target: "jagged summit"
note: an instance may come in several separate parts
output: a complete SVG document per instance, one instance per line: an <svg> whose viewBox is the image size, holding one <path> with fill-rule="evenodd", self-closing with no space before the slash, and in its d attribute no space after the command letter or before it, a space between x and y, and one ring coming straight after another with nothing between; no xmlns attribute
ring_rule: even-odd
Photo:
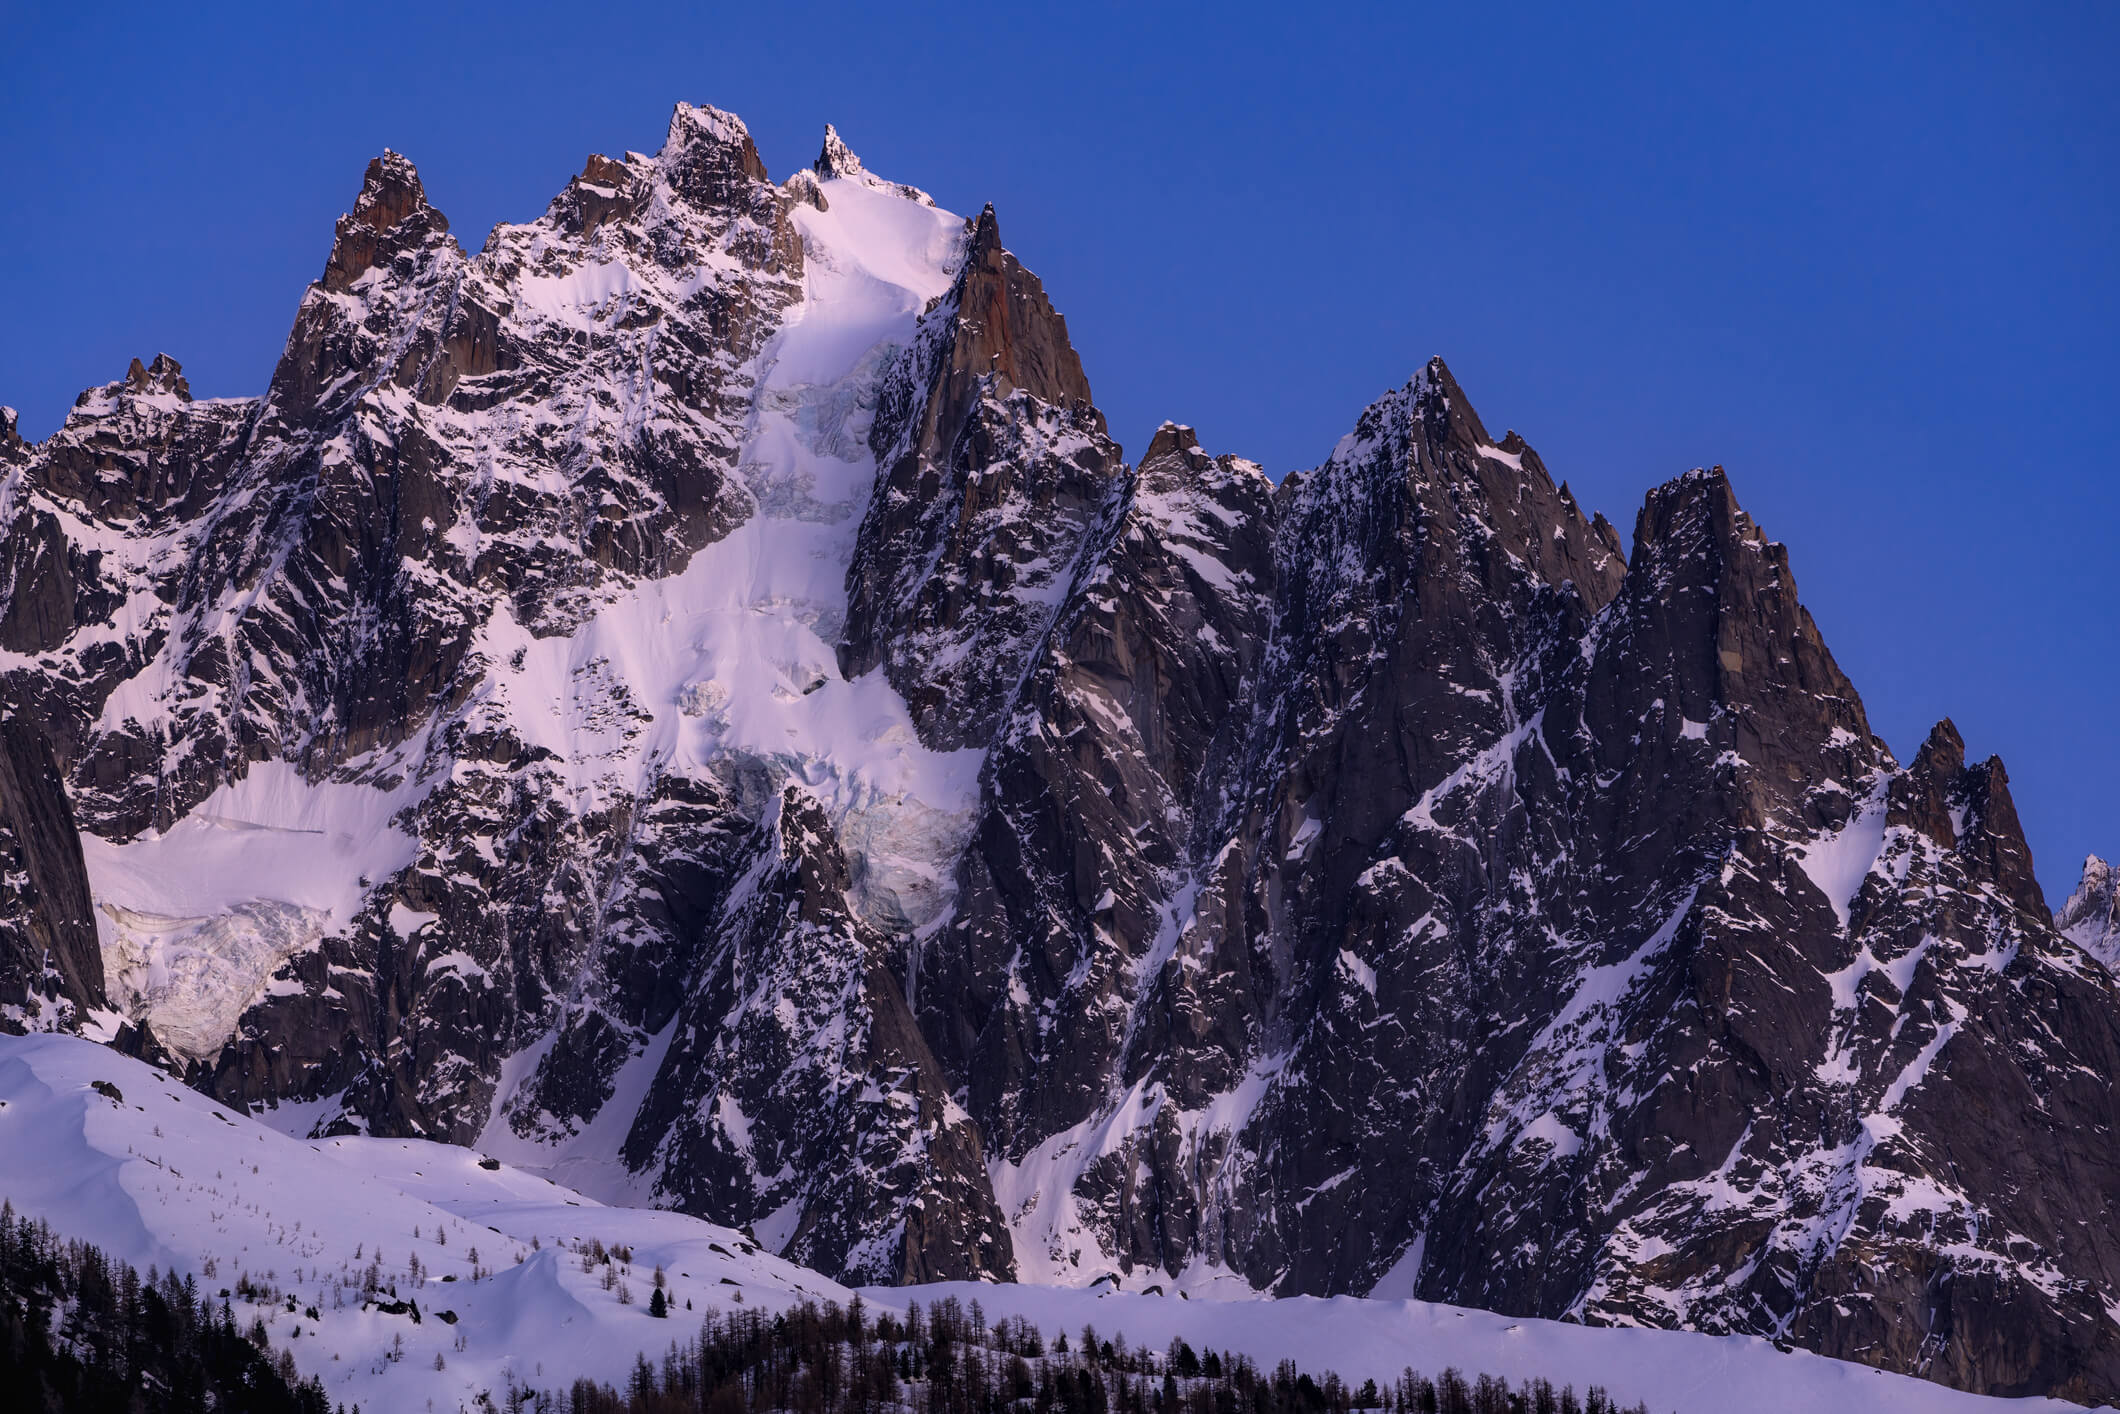
<svg viewBox="0 0 2120 1414"><path fill-rule="evenodd" d="M428 209L423 186L413 162L400 154L386 148L381 155L371 160L364 175L363 187L350 214L352 218L377 231L387 231L415 212Z"/></svg>
<svg viewBox="0 0 2120 1414"><path fill-rule="evenodd" d="M876 190L889 192L929 207L935 206L932 196L917 187L885 180L868 171L861 160L843 140L833 125L827 124L820 152L810 170L819 181L842 180L856 182Z"/></svg>
<svg viewBox="0 0 2120 1414"><path fill-rule="evenodd" d="M2114 972L2120 972L2120 871L2095 854L2085 858L2080 882L2056 917L2056 924L2063 934Z"/></svg>
<svg viewBox="0 0 2120 1414"><path fill-rule="evenodd" d="M2110 1148L2120 1050L2108 869L2047 915L2000 761L1974 762L1947 721L1905 768L1887 752L1798 595L1791 554L1752 521L1720 467L1680 474L1645 495L1630 555L1514 431L1496 441L1442 358L1370 403L1318 466L1279 483L1168 422L1131 465L1111 437L1064 319L985 209L966 219L872 176L830 129L817 163L775 186L734 115L678 104L659 153L591 158L542 213L463 251L402 157L376 159L259 397L192 401L166 357L88 394L44 444L0 435L0 685L11 708L0 749L0 1009L25 1029L145 1021L197 1086L303 1132L433 1138L752 1230L762 1246L849 1280L972 1279L1415 1296L1529 1315L1758 1335L1996 1393L2120 1393L2120 1172Z"/></svg>
<svg viewBox="0 0 2120 1414"><path fill-rule="evenodd" d="M1066 320L1051 304L1039 279L1021 266L1002 245L994 208L989 202L973 221L956 292L958 335L953 353L953 368L977 376L991 373L1047 402L1090 406L1091 389L1066 330Z"/></svg>
<svg viewBox="0 0 2120 1414"><path fill-rule="evenodd" d="M367 165L361 189L351 210L339 218L332 248L321 281L324 290L344 292L371 269L437 239L445 238L450 226L445 215L428 204L416 167L402 155L388 149Z"/></svg>
<svg viewBox="0 0 2120 1414"><path fill-rule="evenodd" d="M125 379L125 384L135 392L157 391L170 393L186 401L191 397L188 381L182 377L181 365L165 353L158 353L149 365L143 366L137 357L131 361Z"/></svg>
<svg viewBox="0 0 2120 1414"><path fill-rule="evenodd" d="M706 210L728 209L754 183L766 183L767 171L745 124L736 116L715 108L682 103L675 105L663 147L654 159L673 193Z"/></svg>
<svg viewBox="0 0 2120 1414"><path fill-rule="evenodd" d="M739 116L712 106L680 101L674 104L661 155L666 156L702 143L709 146L740 149L753 143L747 126Z"/></svg>
<svg viewBox="0 0 2120 1414"><path fill-rule="evenodd" d="M821 179L858 178L866 174L859 158L844 142L833 125L827 123L820 152L812 168Z"/></svg>
<svg viewBox="0 0 2120 1414"><path fill-rule="evenodd" d="M1188 425L1166 420L1156 430L1142 456L1143 465L1163 457L1196 449L1200 446L1195 429Z"/></svg>

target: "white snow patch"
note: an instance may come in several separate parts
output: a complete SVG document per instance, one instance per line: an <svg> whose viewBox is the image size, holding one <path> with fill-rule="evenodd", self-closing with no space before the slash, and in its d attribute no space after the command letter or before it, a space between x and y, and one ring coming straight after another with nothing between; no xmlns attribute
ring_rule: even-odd
<svg viewBox="0 0 2120 1414"><path fill-rule="evenodd" d="M1372 997L1376 995L1376 976L1374 970L1351 951L1342 948L1337 955L1338 965L1361 989Z"/></svg>
<svg viewBox="0 0 2120 1414"><path fill-rule="evenodd" d="M1409 1243L1392 1265L1373 1286L1368 1295L1372 1299L1411 1299L1416 1290L1424 1259L1427 1234L1425 1229Z"/></svg>
<svg viewBox="0 0 2120 1414"><path fill-rule="evenodd" d="M1347 1297L1236 1301L1042 1287L956 1283L922 1287L866 1289L863 1297L882 1303L954 1295L962 1302L977 1298L990 1318L1021 1315L1047 1331L1076 1329L1090 1321L1102 1332L1123 1331L1136 1348L1162 1349L1176 1336L1197 1347L1241 1351L1267 1370L1286 1357L1305 1370L1332 1370L1355 1384L1372 1377L1384 1385L1409 1365L1433 1374L1448 1366L1520 1380L1540 1376L1576 1386L1604 1385L1623 1407L1641 1400L1657 1413L1780 1414L1797 1409L1824 1414L1985 1414L2005 1410L2064 1411L2078 1407L2051 1400L2004 1401L1968 1395L1937 1384L1799 1352L1784 1353L1762 1338L1584 1325L1509 1316L1428 1302Z"/></svg>
<svg viewBox="0 0 2120 1414"><path fill-rule="evenodd" d="M1796 858L1801 868L1830 903L1843 931L1850 923L1850 905L1882 850L1888 813L1885 796L1889 778L1881 776L1878 785L1853 818L1839 830L1798 849Z"/></svg>
<svg viewBox="0 0 2120 1414"><path fill-rule="evenodd" d="M280 1303L236 1301L238 1324L264 1319L276 1348L290 1351L303 1374L321 1377L332 1400L374 1409L471 1408L481 1388L499 1394L506 1378L562 1391L577 1374L621 1385L639 1352L655 1358L686 1330L686 1301L697 1315L741 1291L745 1304L775 1312L806 1296L844 1301L852 1294L834 1282L760 1251L739 1233L676 1213L609 1207L517 1169L485 1170L472 1150L415 1140L291 1138L228 1109L137 1062L74 1037L0 1037L0 1189L22 1211L144 1270L150 1264L196 1276L209 1291L235 1285L239 1272L275 1284L320 1314L290 1313ZM631 1248L632 1304L621 1304L567 1244L590 1239ZM461 1320L412 1322L363 1309L358 1281L373 1260L386 1283L430 1313L453 1309ZM655 1265L664 1266L679 1320L655 1320L645 1310ZM88 1087L94 1079L115 1083L124 1099L116 1104ZM396 1336L405 1342L402 1362L384 1358ZM416 1254L425 1274L414 1278L408 1260ZM488 1276L473 1280L472 1252Z"/></svg>
<svg viewBox="0 0 2120 1414"><path fill-rule="evenodd" d="M164 1043L189 1058L209 1058L232 1033L237 1019L284 960L351 924L372 886L413 862L417 844L393 819L417 799L423 787L405 780L389 791L358 783L310 781L284 762L259 762L240 781L222 787L166 832L147 832L121 845L84 833L82 845L95 903L106 977L113 1002L132 1016L145 1016Z"/></svg>
<svg viewBox="0 0 2120 1414"><path fill-rule="evenodd" d="M1582 1149L1582 1137L1552 1112L1548 1111L1519 1132L1515 1141L1517 1147L1534 1142L1542 1142L1549 1146L1548 1159L1571 1157Z"/></svg>

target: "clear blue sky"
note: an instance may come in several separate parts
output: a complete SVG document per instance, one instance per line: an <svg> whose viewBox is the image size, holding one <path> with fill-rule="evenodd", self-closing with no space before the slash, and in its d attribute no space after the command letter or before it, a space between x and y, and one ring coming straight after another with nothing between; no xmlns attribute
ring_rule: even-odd
<svg viewBox="0 0 2120 1414"><path fill-rule="evenodd" d="M1396 4L1316 16L1310 6L895 5L884 18L814 7L523 3L482 13L435 6L39 6L14 0L0 103L0 399L46 436L79 391L162 349L178 357L201 395L260 391L368 157L386 145L408 153L468 246L498 221L533 218L591 150L655 149L679 97L740 112L776 177L811 159L830 120L873 168L968 212L993 200L1007 241L1047 281L1118 437L1136 451L1166 416L1278 473L1320 461L1363 404L1441 352L1496 432L1512 426L1625 531L1646 488L1693 465L1720 461L1767 532L1789 543L1804 596L1894 750L1908 758L1936 717L1953 715L1975 755L2004 755L2048 892L2058 904L2086 850L2120 855L2120 485L2119 5L1912 4L1607 7Z"/></svg>

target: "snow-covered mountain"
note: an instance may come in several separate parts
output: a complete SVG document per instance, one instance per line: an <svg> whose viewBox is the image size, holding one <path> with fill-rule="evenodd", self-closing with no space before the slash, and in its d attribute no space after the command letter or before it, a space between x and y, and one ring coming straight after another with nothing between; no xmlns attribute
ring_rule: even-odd
<svg viewBox="0 0 2120 1414"><path fill-rule="evenodd" d="M0 826L13 859L0 885L7 1015L22 1029L77 1029L177 1065L195 1088L292 1131L468 1144L593 1195L748 1227L767 1251L853 1284L969 1279L1431 1299L1521 1316L1756 1335L1986 1393L2120 1396L2120 997L2094 903L2048 914L1998 759L1972 763L1948 721L1903 765L1877 737L1797 595L1788 554L1745 515L1720 468L1651 491L1629 547L1513 434L1494 440L1440 359L1370 406L1322 465L1278 483L1168 424L1134 464L1110 438L1061 317L985 211L967 220L871 173L831 131L815 167L774 185L734 116L680 104L660 153L593 158L541 216L464 253L402 156L375 160L261 398L195 400L167 357L85 394L59 433L32 447L0 424Z"/></svg>
<svg viewBox="0 0 2120 1414"><path fill-rule="evenodd" d="M17 1209L144 1271L151 1267L195 1277L209 1298L228 1288L239 1327L254 1321L338 1402L370 1409L469 1408L513 1385L562 1393L576 1377L624 1387L638 1357L657 1360L710 1309L782 1311L803 1300L848 1302L856 1293L761 1251L747 1235L676 1213L610 1206L464 1149L418 1139L289 1137L174 1082L165 1074L74 1037L0 1037L0 1184ZM1406 1366L1437 1373L1446 1367L1599 1386L1660 1411L1897 1411L1962 1414L2071 1408L2046 1399L2003 1403L1741 1337L1579 1327L1414 1302L1350 1298L1222 1301L1073 1288L945 1286L864 1290L872 1309L903 1311L908 1301L978 1300L993 1319L1023 1315L1049 1338L1093 1324L1145 1348L1166 1349L1174 1335L1200 1346L1386 1383ZM652 1274L660 1268L674 1319L649 1314Z"/></svg>
<svg viewBox="0 0 2120 1414"><path fill-rule="evenodd" d="M2116 877L2112 866L2097 856L2086 857L2080 883L2056 917L2056 925L2064 934L2111 969L2120 972L2120 877Z"/></svg>

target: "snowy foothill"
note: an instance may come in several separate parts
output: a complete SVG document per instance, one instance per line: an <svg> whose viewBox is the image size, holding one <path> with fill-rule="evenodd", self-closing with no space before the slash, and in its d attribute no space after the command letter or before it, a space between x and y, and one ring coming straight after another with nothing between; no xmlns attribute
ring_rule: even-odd
<svg viewBox="0 0 2120 1414"><path fill-rule="evenodd" d="M691 1335L685 1311L753 1303L775 1310L805 1298L847 1300L838 1284L762 1252L743 1234L674 1213L609 1207L457 1147L407 1139L292 1139L190 1090L153 1068L76 1037L0 1037L0 1195L65 1236L90 1242L145 1272L150 1265L193 1275L209 1298L229 1289L242 1327L263 1318L275 1347L289 1350L303 1374L320 1377L332 1399L373 1409L452 1408L509 1382L558 1389L580 1376L621 1384L641 1351L658 1358L670 1341ZM677 1320L647 1314L658 1264Z"/></svg>
<svg viewBox="0 0 2120 1414"><path fill-rule="evenodd" d="M186 1088L162 1072L77 1037L0 1037L0 1193L20 1212L146 1271L150 1265L194 1276L211 1298L227 1288L239 1325L263 1319L273 1342L338 1400L372 1409L451 1408L515 1384L562 1390L578 1376L622 1384L640 1354L656 1360L707 1308L779 1310L804 1299L848 1301L853 1294L833 1281L769 1255L743 1234L677 1213L607 1206L470 1150L410 1139L293 1139ZM1089 1326L1151 1349L1181 1337L1193 1345L1380 1382L1409 1366L1603 1385L1624 1402L1645 1401L1653 1411L1905 1411L1909 1414L2074 1408L2051 1400L1998 1401L1773 1346L1756 1338L1576 1326L1406 1300L1323 1299L1219 1300L1077 1288L951 1284L862 1291L863 1300L890 1310L949 1296L980 1301L989 1317L1022 1316L1052 1336ZM656 1268L663 1269L673 1319L648 1314Z"/></svg>

